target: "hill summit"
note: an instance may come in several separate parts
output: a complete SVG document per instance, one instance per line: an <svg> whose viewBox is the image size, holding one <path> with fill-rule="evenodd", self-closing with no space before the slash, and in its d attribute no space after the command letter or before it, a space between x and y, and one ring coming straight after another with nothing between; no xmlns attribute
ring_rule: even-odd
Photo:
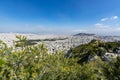
<svg viewBox="0 0 120 80"><path fill-rule="evenodd" d="M96 34L84 33L80 33L73 35L74 36L94 36Z"/></svg>

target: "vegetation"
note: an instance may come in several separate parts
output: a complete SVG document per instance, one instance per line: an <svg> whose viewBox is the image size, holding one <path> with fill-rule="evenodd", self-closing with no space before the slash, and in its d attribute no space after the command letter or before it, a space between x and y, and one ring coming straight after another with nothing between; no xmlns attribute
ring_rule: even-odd
<svg viewBox="0 0 120 80"><path fill-rule="evenodd" d="M80 64L84 62L88 62L89 60L88 61L89 55L92 59L94 56L97 56L101 58L103 61L103 58L102 58L106 52L115 53L117 48L120 47L120 42L102 42L98 40L92 40L90 43L78 46L78 47L71 49L71 54L72 52L71 57L77 57L80 59L78 61Z"/></svg>
<svg viewBox="0 0 120 80"><path fill-rule="evenodd" d="M26 37L20 36L15 36L21 41L15 42L15 46L11 47L7 47L7 46L4 42L0 41L0 80L119 80L119 71L116 70L119 69L120 71L120 58L117 58L115 61L111 62L112 64L101 61L99 58L97 60L90 63L81 65L76 62L79 60L79 57L64 57L64 53L63 51L59 52L56 52L52 54L48 53L48 51L44 44L42 43L36 46L29 46ZM77 56L81 56L81 54L85 54L81 52L82 48L82 46L80 50L78 49L81 53L80 55L75 55ZM112 78L109 78L109 73ZM83 51L83 52L87 53L87 52ZM117 73L114 72L118 71L117 72ZM96 44L95 45L99 45L97 44ZM92 47L91 50L92 52ZM93 55L95 54L94 52ZM91 43L90 45L92 45ZM95 47L97 46L93 46ZM87 49L85 50L87 51ZM86 46L87 48L87 45ZM110 65L112 66L109 66Z"/></svg>
<svg viewBox="0 0 120 80"><path fill-rule="evenodd" d="M120 57L117 57L116 59L109 63L107 65L103 67L105 76L106 76L108 80L120 80Z"/></svg>

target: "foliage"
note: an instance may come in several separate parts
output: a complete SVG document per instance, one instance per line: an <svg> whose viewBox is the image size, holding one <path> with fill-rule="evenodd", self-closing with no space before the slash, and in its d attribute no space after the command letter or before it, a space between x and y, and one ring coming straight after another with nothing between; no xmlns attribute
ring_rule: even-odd
<svg viewBox="0 0 120 80"><path fill-rule="evenodd" d="M117 58L109 63L105 66L104 66L103 70L104 68L104 73L107 79L110 80L120 80L120 57L117 57Z"/></svg>
<svg viewBox="0 0 120 80"><path fill-rule="evenodd" d="M16 45L12 47L7 47L7 46L4 42L0 41L0 80L103 80L108 78L104 70L104 69L108 66L103 64L106 64L99 59L88 64L79 65L77 62L79 59L79 57L73 58L75 57L70 57L66 58L64 55L64 51L58 51L52 54L48 52L48 51L44 44L42 43L38 45L34 46L29 46L28 43L27 38L22 36L16 36L16 38L20 41L18 41L15 43ZM112 66L116 66L117 64L112 63L115 64ZM114 67L113 70L115 69ZM83 52L82 54L84 54ZM113 71L112 73L114 73ZM81 49L82 51L82 48ZM92 51L92 48L91 49ZM118 64L118 61L117 62Z"/></svg>
<svg viewBox="0 0 120 80"><path fill-rule="evenodd" d="M71 56L72 54L72 57L78 57L79 59L80 64L81 62L80 61L84 62L88 61L88 57L91 56L93 57L97 55L98 56L102 59L102 56L107 52L115 52L113 51L117 49L116 48L120 47L120 42L102 42L98 40L92 40L90 43L81 45L77 47L72 49L71 54L72 52Z"/></svg>

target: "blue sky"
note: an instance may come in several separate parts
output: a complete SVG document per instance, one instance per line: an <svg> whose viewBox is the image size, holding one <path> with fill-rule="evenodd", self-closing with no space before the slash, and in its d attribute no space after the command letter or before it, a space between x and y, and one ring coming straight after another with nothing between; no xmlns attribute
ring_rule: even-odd
<svg viewBox="0 0 120 80"><path fill-rule="evenodd" d="M119 18L120 14L120 0L0 0L0 32L29 32L51 34L73 34L81 32L94 33L98 34L113 35L120 35L120 22Z"/></svg>

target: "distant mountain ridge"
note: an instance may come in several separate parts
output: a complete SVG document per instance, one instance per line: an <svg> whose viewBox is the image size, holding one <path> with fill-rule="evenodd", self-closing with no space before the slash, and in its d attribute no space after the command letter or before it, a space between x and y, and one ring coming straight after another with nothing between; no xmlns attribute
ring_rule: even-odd
<svg viewBox="0 0 120 80"><path fill-rule="evenodd" d="M79 33L74 35L72 36L94 36L95 34L83 33Z"/></svg>

